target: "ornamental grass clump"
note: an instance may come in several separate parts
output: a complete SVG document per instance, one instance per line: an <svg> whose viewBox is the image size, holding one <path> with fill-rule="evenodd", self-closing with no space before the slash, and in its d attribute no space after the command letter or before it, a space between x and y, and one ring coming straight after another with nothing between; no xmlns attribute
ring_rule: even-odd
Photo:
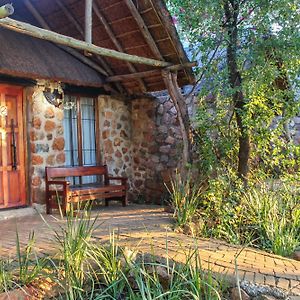
<svg viewBox="0 0 300 300"><path fill-rule="evenodd" d="M256 226L255 236L257 245L276 254L284 256L290 256L300 245L300 191L290 188L283 184L280 188L269 187L266 185L262 185L258 188L253 188L245 194L242 204L245 206L248 218L245 218L248 223L253 223L253 227Z"/></svg>
<svg viewBox="0 0 300 300"><path fill-rule="evenodd" d="M176 222L176 226L181 227L190 223L197 215L197 211L199 207L199 199L202 192L202 187L199 185L193 183L190 176L185 179L183 179L179 173L176 173L172 179L169 187L166 186L169 192L170 196L170 203L174 210L174 215Z"/></svg>
<svg viewBox="0 0 300 300"><path fill-rule="evenodd" d="M84 287L87 282L91 282L92 274L92 268L88 259L91 245L92 234L97 227L96 225L97 217L93 218L92 219L90 207L87 205L81 214L75 212L73 205L70 211L67 215L64 224L57 229L53 229L55 238L58 244L59 256L59 260L58 264L53 264L58 272L58 277L63 277L63 280L59 282L67 292L68 299L83 299Z"/></svg>
<svg viewBox="0 0 300 300"><path fill-rule="evenodd" d="M94 287L98 287L93 290L93 299L119 299L142 300L152 300L161 299L170 300L193 299L203 299L207 300L220 299L226 287L222 280L217 280L210 271L204 272L201 268L201 262L198 250L190 251L183 249L186 253L186 263L177 263L169 259L163 259L154 255L138 253L134 251L128 251L120 247L116 248L117 241L111 241L109 246L100 246L98 251L103 252L104 250L105 255L96 255L95 258L101 267L100 272L100 276L96 277L97 282L95 282ZM112 259L112 262L107 260L108 257Z"/></svg>
<svg viewBox="0 0 300 300"><path fill-rule="evenodd" d="M275 184L258 181L253 182L246 190L238 185L234 184L230 181L218 178L201 199L198 212L205 224L199 231L201 236L218 238L234 244L250 245L283 256L291 256L294 251L300 246L300 190L298 186L294 184L289 186L280 181Z"/></svg>
<svg viewBox="0 0 300 300"><path fill-rule="evenodd" d="M21 245L19 235L17 230L16 235L16 256L11 259L0 259L0 292L5 292L28 285L39 279L40 277L44 276L49 268L48 261L48 257L39 257L35 250L35 239L34 232L30 232L27 243L25 245Z"/></svg>

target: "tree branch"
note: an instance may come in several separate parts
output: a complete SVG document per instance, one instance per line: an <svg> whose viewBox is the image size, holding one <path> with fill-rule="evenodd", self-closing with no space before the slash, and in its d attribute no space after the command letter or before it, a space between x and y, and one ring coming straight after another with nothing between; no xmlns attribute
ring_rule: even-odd
<svg viewBox="0 0 300 300"><path fill-rule="evenodd" d="M223 40L223 36L221 36L220 40L219 40L215 49L206 66L204 67L202 72L199 78L196 82L194 86L190 92L185 97L185 99L189 98L194 92L197 87L201 82L204 77L205 74L208 69L209 65L211 64L215 57L220 46L224 39Z"/></svg>

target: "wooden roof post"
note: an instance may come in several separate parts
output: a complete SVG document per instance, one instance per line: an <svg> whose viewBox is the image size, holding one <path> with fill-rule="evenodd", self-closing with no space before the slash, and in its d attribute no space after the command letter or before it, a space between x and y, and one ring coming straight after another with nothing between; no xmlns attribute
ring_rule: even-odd
<svg viewBox="0 0 300 300"><path fill-rule="evenodd" d="M90 44L92 44L92 4L93 0L85 0L85 41Z"/></svg>
<svg viewBox="0 0 300 300"><path fill-rule="evenodd" d="M186 178L187 174L187 168L192 162L192 154L190 134L190 120L187 105L178 85L177 80L177 71L173 72L165 69L161 71L163 79L168 91L174 105L176 109L181 131L183 142L183 154L181 166L181 174L182 178Z"/></svg>

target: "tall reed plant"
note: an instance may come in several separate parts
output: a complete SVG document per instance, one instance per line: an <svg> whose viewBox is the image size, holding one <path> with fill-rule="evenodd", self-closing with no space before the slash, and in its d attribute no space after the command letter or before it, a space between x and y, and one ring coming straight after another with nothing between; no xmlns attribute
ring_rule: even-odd
<svg viewBox="0 0 300 300"><path fill-rule="evenodd" d="M86 204L82 211L75 210L76 206L72 205L69 212L66 216L62 225L58 229L52 228L56 242L58 243L59 257L59 262L53 264L58 273L59 281L60 283L67 292L66 294L68 299L85 299L85 285L87 282L91 282L92 274L92 268L89 261L89 254L93 232L97 229L97 217L92 217L91 212L90 205Z"/></svg>

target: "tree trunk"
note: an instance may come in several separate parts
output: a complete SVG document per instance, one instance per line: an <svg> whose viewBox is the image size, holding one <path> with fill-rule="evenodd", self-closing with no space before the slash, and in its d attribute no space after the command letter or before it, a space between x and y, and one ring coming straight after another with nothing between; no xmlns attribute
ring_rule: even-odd
<svg viewBox="0 0 300 300"><path fill-rule="evenodd" d="M250 140L248 131L243 122L242 116L245 109L246 102L242 90L242 79L238 68L237 61L237 53L238 31L237 25L239 12L239 0L228 0L224 2L224 8L226 20L226 28L228 37L227 54L227 60L229 76L229 81L230 85L234 92L232 97L235 109L235 113L237 121L237 125L239 130L239 142L238 165L238 173L239 177L243 179L246 184L249 169L248 164L250 153Z"/></svg>
<svg viewBox="0 0 300 300"><path fill-rule="evenodd" d="M192 156L190 134L190 121L187 106L185 100L180 91L177 81L177 73L173 73L169 71L164 70L162 73L163 78L168 91L176 109L181 131L183 142L183 155L181 165L181 176L184 178L187 174L187 166L192 163Z"/></svg>

